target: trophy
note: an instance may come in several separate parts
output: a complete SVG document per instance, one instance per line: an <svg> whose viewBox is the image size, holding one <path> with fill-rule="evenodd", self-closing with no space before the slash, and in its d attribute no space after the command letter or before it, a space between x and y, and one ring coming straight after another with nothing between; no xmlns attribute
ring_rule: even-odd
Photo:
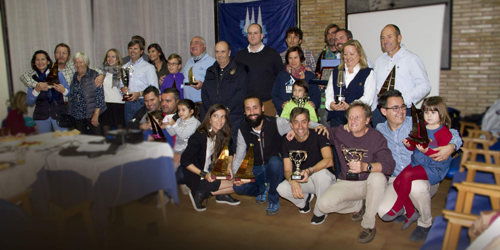
<svg viewBox="0 0 500 250"><path fill-rule="evenodd" d="M129 87L130 77L130 68L126 67L128 68L121 68L121 79L124 85L124 87ZM122 101L128 101L126 100L132 96L128 92L124 94L123 97Z"/></svg>
<svg viewBox="0 0 500 250"><path fill-rule="evenodd" d="M255 178L253 174L254 158L253 148L253 144L251 143L250 142L250 146L246 154L244 159L235 175L235 181L248 182L255 182Z"/></svg>
<svg viewBox="0 0 500 250"><path fill-rule="evenodd" d="M417 110L415 106L412 103L412 121L413 125L412 130L407 138L408 142L413 146L420 144L423 148L427 147L430 141L428 137L427 130L425 126L424 120L421 115Z"/></svg>
<svg viewBox="0 0 500 250"><path fill-rule="evenodd" d="M298 106L299 107L304 108L307 103L308 103L310 98L309 96L297 97L296 97L292 95L291 97L291 101L295 102Z"/></svg>
<svg viewBox="0 0 500 250"><path fill-rule="evenodd" d="M159 142L165 142L167 141L165 136L160 125L158 123L154 118L152 114L151 113L147 113L151 124L154 141Z"/></svg>
<svg viewBox="0 0 500 250"><path fill-rule="evenodd" d="M343 69L341 72L339 69L337 80L337 86L338 86L340 90L338 95L335 95L334 99L336 104L338 104L341 102L346 100L345 96L343 95L342 94L342 88L346 86L345 83L344 77L344 73Z"/></svg>
<svg viewBox="0 0 500 250"><path fill-rule="evenodd" d="M198 83L195 83L196 80L193 73L193 67L191 67L188 72L188 82L184 84L187 85L195 85Z"/></svg>
<svg viewBox="0 0 500 250"><path fill-rule="evenodd" d="M355 161L360 161L362 160L364 151L360 149L350 148L346 148L348 149L344 149L343 152L345 158L348 163ZM346 174L346 179L349 180L359 180L359 173L352 173L350 168Z"/></svg>
<svg viewBox="0 0 500 250"><path fill-rule="evenodd" d="M49 73L47 77L45 83L46 81L48 85L60 84L58 74L58 65L57 61L56 61L51 68Z"/></svg>
<svg viewBox="0 0 500 250"><path fill-rule="evenodd" d="M378 97L379 97L387 91L389 90L393 90L395 86L395 71L396 67L394 64L394 66L384 82L384 83L379 92Z"/></svg>
<svg viewBox="0 0 500 250"><path fill-rule="evenodd" d="M213 168L211 172L211 178L214 180L218 180L216 179L223 180L229 180L232 178L231 177L228 170L229 160L229 154L228 145L226 144L224 148L220 154L216 162L215 163Z"/></svg>
<svg viewBox="0 0 500 250"><path fill-rule="evenodd" d="M300 166L302 162L306 161L307 157L307 151L301 150L290 150L289 153L289 157L292 162L295 163L296 167L296 169L293 173L291 177L291 180L302 180L303 178L302 174L301 176Z"/></svg>

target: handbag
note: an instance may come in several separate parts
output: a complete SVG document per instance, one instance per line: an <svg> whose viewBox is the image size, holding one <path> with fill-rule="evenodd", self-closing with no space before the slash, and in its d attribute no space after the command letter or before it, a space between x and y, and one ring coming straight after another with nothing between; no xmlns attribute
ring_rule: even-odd
<svg viewBox="0 0 500 250"><path fill-rule="evenodd" d="M57 124L59 127L66 128L72 127L75 123L75 121L74 117L68 114L58 114Z"/></svg>

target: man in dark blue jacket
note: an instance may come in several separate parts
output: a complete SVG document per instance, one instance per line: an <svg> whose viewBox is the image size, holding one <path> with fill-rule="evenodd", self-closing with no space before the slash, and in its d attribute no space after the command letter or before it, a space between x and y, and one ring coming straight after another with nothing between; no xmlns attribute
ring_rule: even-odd
<svg viewBox="0 0 500 250"><path fill-rule="evenodd" d="M225 41L220 41L215 46L216 61L212 66L208 68L205 77L205 81L202 87L202 102L203 107L201 110L200 120L203 120L206 112L212 104L223 104L228 107L230 111L229 116L229 120L232 126L233 149L235 149L235 142L238 129L244 121L243 101L247 93L248 77L248 70L247 66L230 58L231 51L229 43Z"/></svg>

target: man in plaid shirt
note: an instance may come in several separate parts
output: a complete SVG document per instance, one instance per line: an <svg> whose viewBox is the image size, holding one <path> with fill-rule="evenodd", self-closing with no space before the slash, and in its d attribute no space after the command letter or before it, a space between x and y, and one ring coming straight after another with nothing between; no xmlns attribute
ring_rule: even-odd
<svg viewBox="0 0 500 250"><path fill-rule="evenodd" d="M301 46L303 35L303 34L302 30L296 27L290 27L286 32L286 38L287 48L289 48L295 46ZM306 68L310 70L310 71L314 71L316 67L316 62L315 57L313 52L307 49L303 48L302 49L304 53L305 61ZM285 63L285 59L286 51L280 53L283 63Z"/></svg>

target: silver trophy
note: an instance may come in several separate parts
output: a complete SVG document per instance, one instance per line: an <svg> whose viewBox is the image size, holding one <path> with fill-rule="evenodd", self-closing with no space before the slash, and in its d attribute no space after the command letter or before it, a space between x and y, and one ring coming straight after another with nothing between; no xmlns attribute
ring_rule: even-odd
<svg viewBox="0 0 500 250"><path fill-rule="evenodd" d="M336 94L334 99L336 104L338 104L341 102L346 100L345 96L343 95L342 94L342 88L346 86L345 83L344 74L344 70L339 70L338 73L337 82L337 86L338 86L340 90L338 95L337 96Z"/></svg>
<svg viewBox="0 0 500 250"><path fill-rule="evenodd" d="M121 79L125 87L128 89L130 80L130 68L126 67L128 68L121 68ZM122 101L127 101L127 99L131 97L131 96L128 92L124 94L123 97Z"/></svg>
<svg viewBox="0 0 500 250"><path fill-rule="evenodd" d="M303 178L302 174L301 176L300 166L302 162L306 161L307 157L307 151L301 150L290 150L289 153L289 157L292 162L296 165L296 169L293 173L291 177L291 180L302 180Z"/></svg>
<svg viewBox="0 0 500 250"><path fill-rule="evenodd" d="M296 97L292 95L290 99L298 105L298 107L304 108L307 103L308 103L310 98L309 96L297 97Z"/></svg>
<svg viewBox="0 0 500 250"><path fill-rule="evenodd" d="M350 148L346 148L348 149L344 149L343 152L345 158L348 163L355 161L361 161L363 157L364 150L360 149ZM350 168L346 174L346 179L349 180L359 180L359 173L352 173Z"/></svg>

